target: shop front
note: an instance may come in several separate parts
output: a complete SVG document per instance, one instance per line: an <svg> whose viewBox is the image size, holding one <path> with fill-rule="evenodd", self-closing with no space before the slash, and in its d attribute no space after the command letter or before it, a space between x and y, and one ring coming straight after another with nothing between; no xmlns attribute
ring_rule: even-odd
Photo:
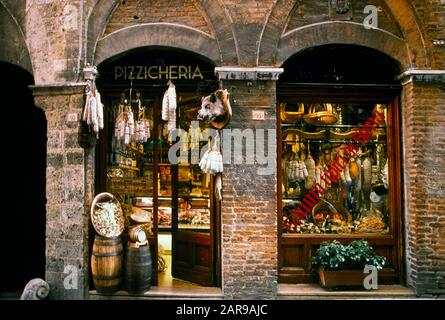
<svg viewBox="0 0 445 320"><path fill-rule="evenodd" d="M440 19L445 9L439 0L413 4L409 1L374 0L366 9L363 1L249 1L235 5L229 1L168 1L114 0L108 1L79 1L67 7L65 1L40 1L24 6L0 2L0 23L11 33L0 39L6 50L0 50L0 60L18 65L32 73L34 102L45 113L46 129L39 132L46 137L46 189L37 202L46 205L45 274L52 299L139 299L166 298L279 299L284 297L282 288L318 288L318 276L310 262L321 242L337 240L344 244L365 238L387 262L378 275L379 284L412 289L410 295L444 295L443 142L444 69L443 32ZM98 234L91 208L99 195L110 194L123 210L119 236L122 257L137 245L150 255L150 288L136 294L129 292L124 279L113 293L100 293L95 279L110 280L92 267L94 259L102 256L94 248ZM225 157L221 176L205 173L198 164L215 139L208 136L211 124L197 119L203 99L220 89L227 90L232 118L220 128L220 151ZM85 107L97 108L100 95L104 116L93 121ZM371 134L362 133L367 123L373 125ZM187 143L176 146L184 138Z"/></svg>
<svg viewBox="0 0 445 320"><path fill-rule="evenodd" d="M205 124L198 125L197 117L202 97L216 90L218 85L213 72L214 66L203 58L185 51L161 49L141 48L108 60L99 65L96 84L106 111L104 115L104 128L101 132L96 146L95 183L96 194L106 192L115 196L122 205L125 218L124 247L128 239L128 231L141 225L147 235L153 263L152 285L161 287L175 284L180 279L204 286L220 286L220 258L219 207L213 192L213 177L201 171L197 161L192 161L191 149L206 150L207 141L201 137L180 147L188 156L179 163L169 160L175 157L168 153L177 139L172 139L173 129L182 130L189 135L205 131ZM163 114L167 98L176 105L176 112L166 121ZM93 246L95 231L91 228L90 247ZM134 127L129 133L129 125Z"/></svg>

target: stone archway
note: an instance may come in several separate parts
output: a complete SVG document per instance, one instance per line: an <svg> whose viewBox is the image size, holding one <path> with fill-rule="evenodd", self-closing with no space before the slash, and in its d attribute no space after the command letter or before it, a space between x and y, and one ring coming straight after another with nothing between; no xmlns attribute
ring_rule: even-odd
<svg viewBox="0 0 445 320"><path fill-rule="evenodd" d="M293 30L283 35L278 43L277 52L275 59L275 63L280 65L296 52L312 47L328 44L354 44L375 49L395 59L402 65L406 65L410 62L407 53L406 42L388 32L381 30L366 30L362 24L349 22L322 22Z"/></svg>
<svg viewBox="0 0 445 320"><path fill-rule="evenodd" d="M261 40L258 50L257 65L271 65L278 66L283 62L290 51L295 52L308 47L337 42L346 44L355 42L381 51L393 57L406 66L429 67L431 63L431 54L425 44L424 36L411 6L406 0L387 0L383 1L401 30L403 35L402 39L382 29L366 30L361 24L350 22L328 21L314 24L295 29L283 34L284 29L289 21L289 17L298 4L298 1L284 1L278 0L274 6L263 29ZM303 42L310 41L309 45ZM283 20L283 16L288 17Z"/></svg>
<svg viewBox="0 0 445 320"><path fill-rule="evenodd" d="M204 40L201 44L209 46L214 57L219 56L215 61L213 57L207 57L214 61L216 65L237 65L239 60L238 50L231 25L230 18L220 1L204 1L200 3L202 13L210 27L213 31L215 36L203 33L196 29L180 25L166 24L170 26L169 30L180 30L181 27L193 34L191 39L195 40L198 34L208 38L206 45ZM102 55L96 53L104 43L102 38L107 25L115 12L121 3L121 0L98 0L88 15L88 19L87 62L98 65L97 57ZM188 49L193 46L193 42L188 42ZM162 41L154 45L166 45ZM180 42L171 41L177 46ZM139 44L138 47L143 46L151 44ZM214 51L217 47L218 55ZM154 39L150 41L154 44ZM141 28L146 29L146 26Z"/></svg>
<svg viewBox="0 0 445 320"><path fill-rule="evenodd" d="M20 67L32 74L33 73L33 69L28 48L25 41L25 37L23 31L15 18L6 6L0 2L0 60Z"/></svg>
<svg viewBox="0 0 445 320"><path fill-rule="evenodd" d="M216 39L209 35L195 29L177 24L167 23L152 23L148 24L144 24L127 27L114 32L98 41L93 63L97 65L109 58L129 50L141 47L152 46L171 47L188 50L194 52L203 56L215 63L221 60L219 49Z"/></svg>
<svg viewBox="0 0 445 320"><path fill-rule="evenodd" d="M4 78L0 91L2 98L0 105L3 111L3 118L15 123L17 132L22 141L13 135L3 141L4 150L9 154L14 165L19 170L4 170L3 177L7 184L3 196L10 204L2 222L6 227L1 234L0 247L5 261L0 278L0 294L7 292L14 292L14 297L21 292L28 281L36 277L45 278L45 208L46 136L46 119L42 110L36 107L29 85L34 84L33 67L22 27L19 22L25 9L18 3L0 2L0 71Z"/></svg>

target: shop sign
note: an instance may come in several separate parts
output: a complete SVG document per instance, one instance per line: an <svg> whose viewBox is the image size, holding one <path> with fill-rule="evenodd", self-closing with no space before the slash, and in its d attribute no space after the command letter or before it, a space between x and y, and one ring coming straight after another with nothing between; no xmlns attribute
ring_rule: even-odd
<svg viewBox="0 0 445 320"><path fill-rule="evenodd" d="M203 75L198 65L194 66L190 65L130 65L126 66L114 66L114 80L182 80L180 79L189 80L196 80L194 79L202 80L204 79Z"/></svg>

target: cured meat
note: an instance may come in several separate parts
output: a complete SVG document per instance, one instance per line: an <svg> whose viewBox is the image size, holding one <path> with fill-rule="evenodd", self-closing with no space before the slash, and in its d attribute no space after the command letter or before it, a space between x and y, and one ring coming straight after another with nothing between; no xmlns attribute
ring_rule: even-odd
<svg viewBox="0 0 445 320"><path fill-rule="evenodd" d="M168 123L167 127L169 132L170 132L176 128L176 111L177 107L176 94L176 90L174 85L170 81L169 87L166 91L163 98L162 107L162 120L167 121L168 121Z"/></svg>
<svg viewBox="0 0 445 320"><path fill-rule="evenodd" d="M383 171L382 172L383 177L382 178L385 188L389 189L388 188L388 179L389 181L388 176L388 161L386 160Z"/></svg>
<svg viewBox="0 0 445 320"><path fill-rule="evenodd" d="M320 164L316 166L315 171L315 180L316 184L319 184L321 181L321 177L322 167Z"/></svg>
<svg viewBox="0 0 445 320"><path fill-rule="evenodd" d="M357 170L357 175L355 179L355 191L359 192L362 188L362 173L361 175L362 167L361 160L359 159L356 160Z"/></svg>
<svg viewBox="0 0 445 320"><path fill-rule="evenodd" d="M370 208L370 197L369 199L371 189L372 173L372 166L371 161L367 156L363 162L363 183L362 187L364 195L365 205L366 203L366 208Z"/></svg>
<svg viewBox="0 0 445 320"><path fill-rule="evenodd" d="M315 162L310 153L305 161L305 163L307 170L308 175L307 176L305 182L305 188L308 190L312 189L314 186L316 181L315 168Z"/></svg>
<svg viewBox="0 0 445 320"><path fill-rule="evenodd" d="M309 174L309 172L307 170L306 163L305 165L304 161L301 162L301 166L303 169L303 180L306 179Z"/></svg>
<svg viewBox="0 0 445 320"><path fill-rule="evenodd" d="M349 185L352 184L352 180L350 175L349 166L346 166L344 170L345 179L347 184Z"/></svg>
<svg viewBox="0 0 445 320"><path fill-rule="evenodd" d="M98 127L101 131L104 127L104 106L101 101L101 97L100 93L96 90L95 94L96 98L97 112L98 123Z"/></svg>
<svg viewBox="0 0 445 320"><path fill-rule="evenodd" d="M371 188L372 171L372 167L370 159L367 156L363 162L363 175L364 173L363 180L363 187L364 191L369 191Z"/></svg>
<svg viewBox="0 0 445 320"><path fill-rule="evenodd" d="M349 166L349 170L351 178L355 181L356 179L359 175L359 168L357 162L358 161L352 161Z"/></svg>
<svg viewBox="0 0 445 320"><path fill-rule="evenodd" d="M362 168L361 161L358 157L355 163L356 163L357 167L358 175L354 180L354 198L356 203L355 208L356 210L360 208L361 208L362 200L361 194L362 184L362 172L361 174Z"/></svg>

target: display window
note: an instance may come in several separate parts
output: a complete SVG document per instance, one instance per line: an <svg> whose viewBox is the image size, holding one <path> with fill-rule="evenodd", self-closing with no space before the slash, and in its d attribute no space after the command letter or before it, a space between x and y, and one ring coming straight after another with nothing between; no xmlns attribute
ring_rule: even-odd
<svg viewBox="0 0 445 320"><path fill-rule="evenodd" d="M388 205L388 192L391 186L388 169L387 105L367 103L327 103L281 103L280 108L282 147L282 208L283 214L282 229L284 233L343 234L377 233L388 234L391 227L390 211Z"/></svg>
<svg viewBox="0 0 445 320"><path fill-rule="evenodd" d="M311 264L312 255L323 242L337 240L345 244L357 239L366 239L377 253L386 257L386 263L379 275L379 283L399 283L402 279L402 203L403 187L402 180L400 111L399 102L400 86L397 82L398 66L394 61L377 51L354 45L326 45L301 52L290 58L283 66L284 72L277 84L277 184L278 262L278 281L286 283L308 283L317 281L318 277Z"/></svg>
<svg viewBox="0 0 445 320"><path fill-rule="evenodd" d="M174 205L178 211L178 228L183 229L193 229L205 232L210 230L210 184L211 176L202 172L198 164L184 163L173 165L169 162L168 152L173 143L169 138L168 125L154 109L155 102L149 99L144 100L140 92L133 89L136 99L129 96L129 89L108 109L110 122L109 127L115 129L108 132L109 147L107 154L107 168L106 191L116 196L123 204L124 213L128 226L131 226L133 213L137 216L146 215L147 225L146 230L153 236L153 213L155 188L158 206L157 213L157 223L160 230L166 231L172 228L172 210ZM192 108L191 104L179 104L178 110L180 118ZM190 127L190 123L180 122L179 128L186 130Z"/></svg>

